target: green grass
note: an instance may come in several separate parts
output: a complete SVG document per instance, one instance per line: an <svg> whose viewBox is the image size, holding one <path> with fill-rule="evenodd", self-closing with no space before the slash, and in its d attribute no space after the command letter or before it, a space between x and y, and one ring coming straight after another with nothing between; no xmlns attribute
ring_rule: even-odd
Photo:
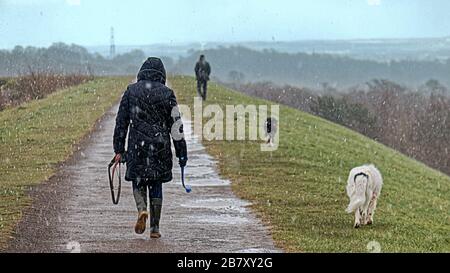
<svg viewBox="0 0 450 273"><path fill-rule="evenodd" d="M294 109L280 106L280 145L278 150L272 153L260 151L260 141L202 141L208 151L219 160L219 170L221 175L231 180L233 189L239 196L252 201L255 212L270 226L274 238L278 245L287 251L294 252L367 252L367 244L373 240L381 244L381 252L450 252L450 181L449 177L376 142L343 127ZM353 216L343 212L348 202L345 192L346 179L351 168L366 163L374 163L384 175L384 184L373 226L366 226L357 230L352 228ZM224 108L224 104L271 104L264 100L249 97L213 83L209 87L207 104L218 104ZM193 97L196 93L194 79L190 77L174 77L170 81L180 103L192 105Z"/></svg>
<svg viewBox="0 0 450 273"><path fill-rule="evenodd" d="M0 112L0 248L4 247L16 223L20 219L22 211L30 204L31 198L26 194L29 188L47 179L56 172L58 163L62 162L72 154L76 143L91 130L97 119L117 101L129 82L129 78L99 78L84 84L58 91L41 100L33 101L17 107L8 109Z"/></svg>

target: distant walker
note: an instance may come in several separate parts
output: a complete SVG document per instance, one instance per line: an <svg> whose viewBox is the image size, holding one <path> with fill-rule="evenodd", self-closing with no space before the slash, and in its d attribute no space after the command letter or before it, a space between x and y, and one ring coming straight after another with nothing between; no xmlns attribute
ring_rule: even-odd
<svg viewBox="0 0 450 273"><path fill-rule="evenodd" d="M206 100L207 92L207 82L209 81L209 77L211 72L211 69L209 63L205 60L205 56L204 55L200 55L199 61L196 63L195 67L195 71L197 83L197 89L199 96L201 96L203 100Z"/></svg>

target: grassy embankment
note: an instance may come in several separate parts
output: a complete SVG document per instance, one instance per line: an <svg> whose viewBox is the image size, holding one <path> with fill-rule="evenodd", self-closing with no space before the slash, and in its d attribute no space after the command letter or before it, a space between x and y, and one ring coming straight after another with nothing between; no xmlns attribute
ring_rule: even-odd
<svg viewBox="0 0 450 273"><path fill-rule="evenodd" d="M273 236L279 246L287 251L322 252L366 252L369 242L374 241L379 243L383 252L450 252L450 178L385 146L343 127L294 109L280 106L280 145L278 150L272 153L260 151L260 141L203 141L207 151L218 159L220 174L231 180L233 189L239 196L252 201L254 209L271 228ZM344 210L348 202L345 192L345 185L349 170L353 167L365 163L375 163L384 175L384 184L373 226L366 226L358 230L352 229L353 215L346 214ZM267 104L271 102L249 97L213 83L209 87L207 104L218 104L224 109L226 104ZM194 78L189 77L173 77L171 84L177 95L180 104L193 104L192 96L196 95Z"/></svg>
<svg viewBox="0 0 450 273"><path fill-rule="evenodd" d="M7 240L13 230L15 224L20 218L23 211L30 203L30 197L26 194L29 188L47 179L56 172L57 166L72 154L76 143L91 130L97 119L118 100L130 79L126 78L100 78L89 82L52 93L43 99L30 102L17 107L11 108L0 112L0 248L4 247Z"/></svg>

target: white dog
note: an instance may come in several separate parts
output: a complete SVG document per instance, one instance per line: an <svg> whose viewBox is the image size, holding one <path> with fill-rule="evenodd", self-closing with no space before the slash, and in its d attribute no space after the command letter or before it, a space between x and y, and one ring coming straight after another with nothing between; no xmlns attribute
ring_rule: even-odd
<svg viewBox="0 0 450 273"><path fill-rule="evenodd" d="M371 225L373 222L373 218L377 203L377 200L380 194L383 182L381 174L377 168L373 165L365 165L351 169L349 176L346 189L350 202L346 210L347 213L351 213L355 212L355 220L354 227L358 228L362 225Z"/></svg>

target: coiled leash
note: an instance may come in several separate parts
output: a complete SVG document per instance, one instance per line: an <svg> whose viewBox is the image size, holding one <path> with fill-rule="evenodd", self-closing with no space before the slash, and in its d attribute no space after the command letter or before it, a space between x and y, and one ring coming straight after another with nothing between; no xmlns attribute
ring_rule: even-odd
<svg viewBox="0 0 450 273"><path fill-rule="evenodd" d="M123 164L122 160L120 160L116 162L114 157L108 165L108 170L109 182L111 194L111 196L113 204L117 205L119 202L121 190L121 169L120 164ZM118 183L117 196L115 195L114 190L114 175L116 171L116 170L118 166L118 172L117 170L118 176ZM111 170L112 167L112 172Z"/></svg>
<svg viewBox="0 0 450 273"><path fill-rule="evenodd" d="M192 190L193 189L189 186L191 185L185 185L184 178L184 167L181 167L181 179L183 188L185 189L186 193L190 193Z"/></svg>

